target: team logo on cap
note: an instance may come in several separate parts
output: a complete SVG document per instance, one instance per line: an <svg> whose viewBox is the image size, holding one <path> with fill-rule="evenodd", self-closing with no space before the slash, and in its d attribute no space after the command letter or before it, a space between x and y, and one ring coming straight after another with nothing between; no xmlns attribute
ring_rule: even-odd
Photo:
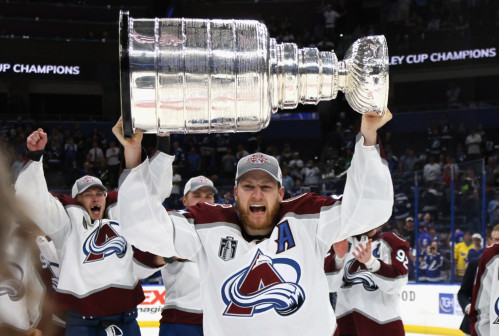
<svg viewBox="0 0 499 336"><path fill-rule="evenodd" d="M195 179L197 180L195 181L205 183L209 183L210 181L209 179L203 176L201 176Z"/></svg>
<svg viewBox="0 0 499 336"><path fill-rule="evenodd" d="M251 155L247 160L247 162L255 164L258 164L269 163L269 160L264 155L260 154L253 154L255 155Z"/></svg>
<svg viewBox="0 0 499 336"><path fill-rule="evenodd" d="M86 176L80 181L83 183L89 183L97 181L97 179L95 177L91 176Z"/></svg>

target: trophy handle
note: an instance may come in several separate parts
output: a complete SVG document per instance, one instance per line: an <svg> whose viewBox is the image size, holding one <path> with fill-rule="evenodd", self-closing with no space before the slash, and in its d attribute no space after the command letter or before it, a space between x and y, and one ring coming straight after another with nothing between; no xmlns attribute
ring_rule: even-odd
<svg viewBox="0 0 499 336"><path fill-rule="evenodd" d="M129 12L120 10L119 25L119 51L120 81L121 113L123 124L123 133L125 138L132 138L134 132L133 127L130 90L130 73L129 42Z"/></svg>

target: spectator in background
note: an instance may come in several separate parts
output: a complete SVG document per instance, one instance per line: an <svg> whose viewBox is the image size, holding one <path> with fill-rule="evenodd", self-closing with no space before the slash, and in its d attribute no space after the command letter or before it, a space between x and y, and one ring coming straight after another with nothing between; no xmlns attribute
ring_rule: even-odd
<svg viewBox="0 0 499 336"><path fill-rule="evenodd" d="M467 267L467 259L469 250L473 247L471 238L472 236L470 231L466 231L463 237L463 241L455 245L454 251L455 271L455 281L461 282Z"/></svg>
<svg viewBox="0 0 499 336"><path fill-rule="evenodd" d="M428 162L424 165L423 172L423 178L426 183L435 183L439 181L440 181L442 174L440 165L436 162L436 159L434 155L430 155L429 158Z"/></svg>
<svg viewBox="0 0 499 336"><path fill-rule="evenodd" d="M472 248L468 251L467 262L468 263L472 260L480 258L483 252L483 239L480 233L474 233L472 236Z"/></svg>
<svg viewBox="0 0 499 336"><path fill-rule="evenodd" d="M415 246L415 237L414 218L412 217L407 217L405 220L405 225L401 235L410 245L413 249Z"/></svg>
<svg viewBox="0 0 499 336"><path fill-rule="evenodd" d="M225 155L222 157L221 162L221 173L222 177L226 178L230 178L234 176L236 164L237 162L236 157L233 155L231 147L227 147Z"/></svg>
<svg viewBox="0 0 499 336"><path fill-rule="evenodd" d="M499 224L499 188L496 188L495 191L494 195L494 199L490 200L487 205L487 211L489 218L489 219L488 223L493 224Z"/></svg>
<svg viewBox="0 0 499 336"><path fill-rule="evenodd" d="M111 188L116 188L118 185L118 181L120 165L120 161L119 157L120 153L120 148L116 146L116 142L112 139L109 143L109 148L106 149L106 154L105 154L107 162L107 166L109 170L109 181Z"/></svg>
<svg viewBox="0 0 499 336"><path fill-rule="evenodd" d="M78 146L77 145L72 137L67 137L64 146L64 170L67 171L72 166L72 162L77 159Z"/></svg>
<svg viewBox="0 0 499 336"><path fill-rule="evenodd" d="M289 162L288 168L290 169L290 175L296 179L297 178L303 179L301 172L304 166L304 163L300 156L299 152L294 152L292 156L292 158Z"/></svg>
<svg viewBox="0 0 499 336"><path fill-rule="evenodd" d="M99 146L99 145L98 141L94 140L92 144L93 144L92 148L88 151L87 158L87 162L94 168L99 166L99 162L103 160L104 160L104 156L103 151Z"/></svg>
<svg viewBox="0 0 499 336"><path fill-rule="evenodd" d="M282 184L285 188L285 198L289 198L290 196L290 191L293 190L295 184L294 179L290 176L289 171L289 170L287 167L283 166L282 171Z"/></svg>
<svg viewBox="0 0 499 336"><path fill-rule="evenodd" d="M201 157L197 151L196 147L195 146L191 146L188 154L186 160L187 158L187 164L188 176L191 177L197 175L199 175L201 168Z"/></svg>
<svg viewBox="0 0 499 336"><path fill-rule="evenodd" d="M319 184L320 178L320 170L313 159L309 159L305 167L301 170L301 174L304 178L303 185L306 186L316 186Z"/></svg>
<svg viewBox="0 0 499 336"><path fill-rule="evenodd" d="M223 204L229 204L233 205L235 204L235 200L232 194L232 192L228 191L227 190L219 200L218 203Z"/></svg>
<svg viewBox="0 0 499 336"><path fill-rule="evenodd" d="M477 131L476 129L472 129L470 134L467 136L465 141L466 149L467 156L469 160L475 160L481 158L481 144L482 140L481 136Z"/></svg>
<svg viewBox="0 0 499 336"><path fill-rule="evenodd" d="M444 257L439 250L439 241L432 241L430 245L428 245L423 254L420 258L420 275L419 280L422 281L435 283L436 282L441 282L445 281L445 273L443 272L444 262Z"/></svg>
<svg viewBox="0 0 499 336"><path fill-rule="evenodd" d="M46 158L48 169L51 171L56 172L60 172L61 170L61 161L63 157L63 151L61 147L57 141L57 139L50 139L50 144L47 148L46 150L47 160Z"/></svg>
<svg viewBox="0 0 499 336"><path fill-rule="evenodd" d="M400 163L402 164L403 170L407 171L411 171L415 170L415 164L420 160L415 156L414 151L412 148L406 148L405 150L405 154L400 157Z"/></svg>

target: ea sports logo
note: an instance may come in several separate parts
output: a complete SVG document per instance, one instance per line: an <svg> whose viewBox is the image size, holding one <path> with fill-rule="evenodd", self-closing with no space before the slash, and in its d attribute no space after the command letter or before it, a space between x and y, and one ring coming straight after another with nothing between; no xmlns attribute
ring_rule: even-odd
<svg viewBox="0 0 499 336"><path fill-rule="evenodd" d="M247 163L248 162L255 164L258 164L269 163L269 161L264 155L260 154L256 154L254 155L253 155L247 159Z"/></svg>

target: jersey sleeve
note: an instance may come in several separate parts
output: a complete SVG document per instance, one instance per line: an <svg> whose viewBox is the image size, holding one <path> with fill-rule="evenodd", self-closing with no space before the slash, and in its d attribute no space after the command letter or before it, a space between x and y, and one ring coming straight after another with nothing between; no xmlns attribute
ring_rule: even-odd
<svg viewBox="0 0 499 336"><path fill-rule="evenodd" d="M380 269L373 273L373 277L376 283L381 290L389 294L397 294L408 283L409 244L394 234L392 233L384 233L381 239L379 252L373 251L373 253L379 253Z"/></svg>
<svg viewBox="0 0 499 336"><path fill-rule="evenodd" d="M60 242L64 241L64 237L70 228L70 219L62 203L55 197L49 193L43 170L42 158L40 161L28 161L21 171L16 181L15 185L16 195L24 202L28 216L37 224L44 233L48 235L54 240Z"/></svg>
<svg viewBox="0 0 499 336"><path fill-rule="evenodd" d="M324 268L328 282L329 292L333 293L337 291L340 287L343 281L344 269L343 264L344 266L344 259L339 262L335 252L332 246L325 259Z"/></svg>
<svg viewBox="0 0 499 336"><path fill-rule="evenodd" d="M347 179L342 199L327 210L321 211L318 236L329 247L333 243L355 235L361 234L384 224L391 216L393 204L393 184L386 160L381 157L379 146L363 146L364 137L359 135L356 143L351 165L347 173Z"/></svg>
<svg viewBox="0 0 499 336"><path fill-rule="evenodd" d="M170 196L172 188L172 178L173 174L172 165L174 158L175 157L164 153L160 151L156 151L156 152L150 159L150 167L152 179L155 182L154 185L158 192L158 199L163 203L164 199Z"/></svg>
<svg viewBox="0 0 499 336"><path fill-rule="evenodd" d="M165 257L176 256L189 259L189 256L185 256L177 252L174 245L175 229L173 221L159 199L157 188L153 186L154 182L151 175L149 162L147 159L134 169L130 170L121 184L118 196L118 216L123 229L123 234L129 243L141 250ZM179 227L179 231L191 225L185 217L175 219L175 225ZM196 245L200 245L199 239L192 239L190 243Z"/></svg>

